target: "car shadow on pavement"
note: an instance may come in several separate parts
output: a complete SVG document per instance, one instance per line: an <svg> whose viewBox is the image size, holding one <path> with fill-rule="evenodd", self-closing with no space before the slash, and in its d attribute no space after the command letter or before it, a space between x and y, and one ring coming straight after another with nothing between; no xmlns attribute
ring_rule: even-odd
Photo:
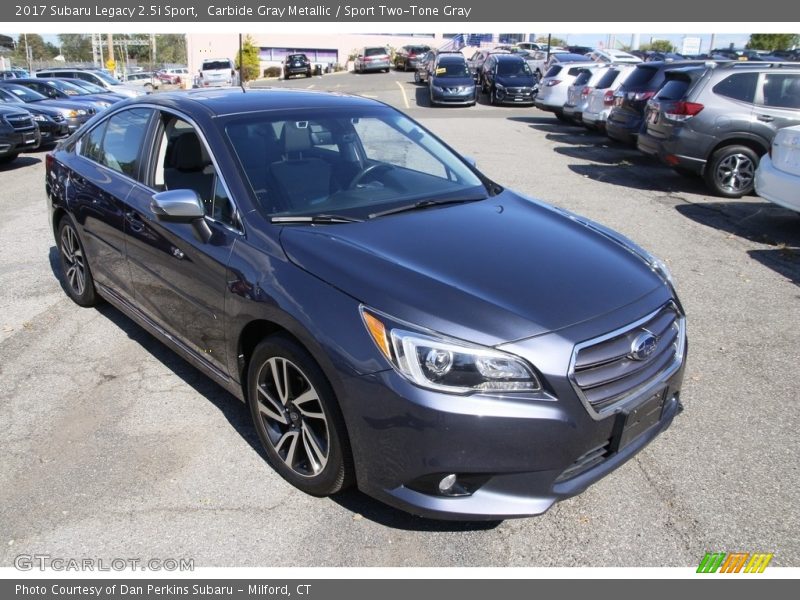
<svg viewBox="0 0 800 600"><path fill-rule="evenodd" d="M248 407L124 314L109 303L101 303L94 309L122 330L132 340L137 343L193 389L212 403L222 414L236 431L266 463L266 456L253 425ZM496 528L502 521L473 522L441 521L417 517L386 505L353 488L334 495L330 499L349 511L387 527L413 531L453 531L486 530ZM60 257L57 249L54 245L49 252L49 262L54 275L64 290L65 285L61 277Z"/></svg>
<svg viewBox="0 0 800 600"><path fill-rule="evenodd" d="M707 195L708 191L703 182L700 178L684 177L665 167L653 162L648 164L637 164L630 160L623 158L618 162L613 164L571 164L567 167L576 174L599 182L646 191L661 192L665 194L684 193ZM683 201L683 198L676 198L677 201Z"/></svg>
<svg viewBox="0 0 800 600"><path fill-rule="evenodd" d="M35 156L24 155L17 158L11 162L6 164L0 165L0 172L5 172L12 171L37 164L42 162L42 159Z"/></svg>
<svg viewBox="0 0 800 600"><path fill-rule="evenodd" d="M774 247L769 249L748 250L747 254L753 259L770 268L800 287L800 214L765 201L742 202L731 201L704 203L685 203L676 205L675 209L682 215L706 226L720 230L749 241Z"/></svg>

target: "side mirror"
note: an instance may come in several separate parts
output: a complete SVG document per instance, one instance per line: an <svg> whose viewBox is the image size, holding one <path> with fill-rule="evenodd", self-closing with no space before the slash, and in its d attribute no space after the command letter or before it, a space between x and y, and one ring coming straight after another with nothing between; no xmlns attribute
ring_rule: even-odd
<svg viewBox="0 0 800 600"><path fill-rule="evenodd" d="M181 222L188 222L205 217L205 212L204 207L200 198L196 191L187 189L178 189L160 192L153 195L151 204L151 208L154 214L159 218L165 218L169 220Z"/></svg>

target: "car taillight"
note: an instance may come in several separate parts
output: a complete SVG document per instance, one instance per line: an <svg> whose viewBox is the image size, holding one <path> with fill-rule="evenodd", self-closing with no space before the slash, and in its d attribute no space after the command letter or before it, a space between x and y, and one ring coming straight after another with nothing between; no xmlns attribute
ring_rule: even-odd
<svg viewBox="0 0 800 600"><path fill-rule="evenodd" d="M679 101L675 103L675 105L664 113L666 118L676 121L684 121L696 115L703 110L704 106L703 104L683 101Z"/></svg>
<svg viewBox="0 0 800 600"><path fill-rule="evenodd" d="M610 106L610 105L614 104L614 95L613 91L609 90L607 90L604 94L603 99L604 105Z"/></svg>
<svg viewBox="0 0 800 600"><path fill-rule="evenodd" d="M645 91L643 92L634 92L629 94L629 98L636 101L643 101L648 100L655 95L655 91Z"/></svg>
<svg viewBox="0 0 800 600"><path fill-rule="evenodd" d="M53 167L55 162L55 158L51 152L46 153L46 169L49 173L51 171Z"/></svg>
<svg viewBox="0 0 800 600"><path fill-rule="evenodd" d="M591 92L592 88L588 86L586 86L582 89L581 94L581 98L584 99L588 97L588 96Z"/></svg>
<svg viewBox="0 0 800 600"><path fill-rule="evenodd" d="M548 87L552 87L561 83L563 81L559 80L550 80L546 82L545 86Z"/></svg>

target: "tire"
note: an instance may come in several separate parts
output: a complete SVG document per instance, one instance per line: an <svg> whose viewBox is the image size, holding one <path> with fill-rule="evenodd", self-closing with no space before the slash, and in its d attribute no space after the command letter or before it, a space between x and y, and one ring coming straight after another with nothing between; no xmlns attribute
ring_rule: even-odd
<svg viewBox="0 0 800 600"><path fill-rule="evenodd" d="M247 378L248 400L254 425L265 451L269 464L287 481L304 492L316 496L331 495L351 485L354 480L354 471L349 442L341 413L331 386L313 357L295 341L287 336L278 334L264 339L255 349L251 357Z"/></svg>
<svg viewBox="0 0 800 600"><path fill-rule="evenodd" d="M419 72L417 69L414 74L414 80L415 84L420 85L421 83Z"/></svg>
<svg viewBox="0 0 800 600"><path fill-rule="evenodd" d="M739 198L753 192L755 170L759 162L759 157L750 147L739 145L733 145L720 148L712 155L706 166L704 177L707 185L716 195L728 198Z"/></svg>
<svg viewBox="0 0 800 600"><path fill-rule="evenodd" d="M554 113L556 118L560 121L566 123L570 123L571 121L563 112L559 111L558 111Z"/></svg>
<svg viewBox="0 0 800 600"><path fill-rule="evenodd" d="M88 307L96 305L99 299L95 289L93 279L86 255L74 222L71 217L65 216L59 221L57 242L62 272L62 278L65 290L71 299L77 304L84 307Z"/></svg>
<svg viewBox="0 0 800 600"><path fill-rule="evenodd" d="M491 105L495 106L499 105L498 98L497 100L496 90L494 86L492 86L490 90L490 95L489 99Z"/></svg>
<svg viewBox="0 0 800 600"><path fill-rule="evenodd" d="M12 153L14 154L10 154L0 157L0 165L8 164L12 162L17 158L19 154L17 153Z"/></svg>

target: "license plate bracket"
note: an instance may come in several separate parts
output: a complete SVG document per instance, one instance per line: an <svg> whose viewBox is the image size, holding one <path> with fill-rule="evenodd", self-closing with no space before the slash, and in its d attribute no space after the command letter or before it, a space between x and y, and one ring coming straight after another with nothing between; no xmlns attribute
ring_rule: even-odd
<svg viewBox="0 0 800 600"><path fill-rule="evenodd" d="M665 402L666 390L661 390L626 412L621 413L618 425L618 433L615 437L617 441L616 446L616 451L620 451L660 421L662 415Z"/></svg>

